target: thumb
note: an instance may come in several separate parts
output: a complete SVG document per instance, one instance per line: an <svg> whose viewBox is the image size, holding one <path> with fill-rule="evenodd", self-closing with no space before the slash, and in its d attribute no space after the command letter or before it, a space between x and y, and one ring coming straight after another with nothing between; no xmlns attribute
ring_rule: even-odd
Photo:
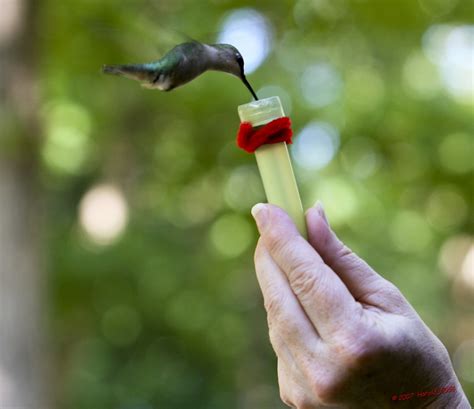
<svg viewBox="0 0 474 409"><path fill-rule="evenodd" d="M402 301L403 297L397 288L391 283L378 274L363 260L340 241L330 227L322 205L318 200L315 206L309 209L306 214L307 227L308 231L308 241L312 246L320 255L324 261L341 279L357 301L364 302L381 306L386 305L389 300L393 301L394 296L398 305Z"/></svg>

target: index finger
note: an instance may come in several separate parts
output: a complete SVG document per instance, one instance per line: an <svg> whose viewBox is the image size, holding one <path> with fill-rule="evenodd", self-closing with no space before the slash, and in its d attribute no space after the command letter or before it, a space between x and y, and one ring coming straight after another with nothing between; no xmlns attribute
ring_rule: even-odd
<svg viewBox="0 0 474 409"><path fill-rule="evenodd" d="M272 257L285 274L292 289L309 318L323 339L342 327L350 326L354 318L354 314L360 311L360 305L355 300L343 282L324 262L320 256L314 249L298 232L295 226L287 214L277 206L258 204L252 210L263 242Z"/></svg>
<svg viewBox="0 0 474 409"><path fill-rule="evenodd" d="M285 275L266 249L261 239L257 243L255 254L255 265L258 282L261 289L267 314L271 340L274 347L277 347L275 339L272 339L273 333L289 347L298 351L304 351L304 355L307 356L314 352L313 347L321 340L314 326L306 314L292 291Z"/></svg>

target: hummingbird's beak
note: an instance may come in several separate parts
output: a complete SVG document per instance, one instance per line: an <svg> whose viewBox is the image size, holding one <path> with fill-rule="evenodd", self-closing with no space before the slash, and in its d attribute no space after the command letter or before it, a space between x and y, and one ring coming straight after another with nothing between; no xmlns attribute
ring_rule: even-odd
<svg viewBox="0 0 474 409"><path fill-rule="evenodd" d="M150 69L141 64L127 64L123 65L105 65L101 68L103 73L117 75L142 82L149 82L153 74Z"/></svg>
<svg viewBox="0 0 474 409"><path fill-rule="evenodd" d="M243 73L241 74L241 78L243 82L250 92L256 101L258 98L256 94L248 81Z"/></svg>

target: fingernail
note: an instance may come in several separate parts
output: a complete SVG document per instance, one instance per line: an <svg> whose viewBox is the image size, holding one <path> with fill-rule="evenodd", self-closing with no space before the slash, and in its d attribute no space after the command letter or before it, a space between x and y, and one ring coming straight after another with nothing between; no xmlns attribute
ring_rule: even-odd
<svg viewBox="0 0 474 409"><path fill-rule="evenodd" d="M324 208L323 203L319 200L316 201L314 208L315 206L317 210L322 219L323 219L328 226L329 226L329 224Z"/></svg>
<svg viewBox="0 0 474 409"><path fill-rule="evenodd" d="M255 220L258 228L261 233L263 231L262 230L265 226L267 219L267 215L268 211L266 205L262 203L257 203L259 204L254 205L251 210L251 213Z"/></svg>

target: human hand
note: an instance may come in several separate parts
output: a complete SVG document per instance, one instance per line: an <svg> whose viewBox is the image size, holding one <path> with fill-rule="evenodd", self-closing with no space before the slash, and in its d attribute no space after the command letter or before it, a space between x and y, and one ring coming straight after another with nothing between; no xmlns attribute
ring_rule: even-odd
<svg viewBox="0 0 474 409"><path fill-rule="evenodd" d="M397 407L430 408L470 408L455 374L445 347L429 329L396 287L378 274L339 240L329 226L321 204L309 209L306 215L308 235L308 242L301 236L287 214L277 206L258 204L252 210L261 236L258 242L255 254L256 272L267 312L270 340L278 358L278 376L281 399L289 406L301 409L325 408L378 409ZM449 392L421 395L444 387L452 387Z"/></svg>

